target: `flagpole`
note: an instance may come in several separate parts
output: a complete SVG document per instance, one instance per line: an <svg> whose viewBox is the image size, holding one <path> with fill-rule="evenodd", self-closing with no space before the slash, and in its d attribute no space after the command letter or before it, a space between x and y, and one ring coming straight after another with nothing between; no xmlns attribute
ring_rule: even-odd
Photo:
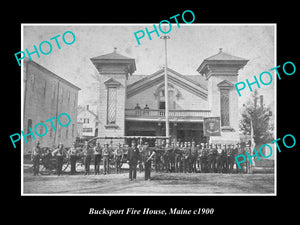
<svg viewBox="0 0 300 225"><path fill-rule="evenodd" d="M167 67L167 39L170 39L170 37L166 35L163 36L159 38L164 39L165 45L165 60L164 75L165 91L165 119L166 137L169 137L169 110L168 87Z"/></svg>

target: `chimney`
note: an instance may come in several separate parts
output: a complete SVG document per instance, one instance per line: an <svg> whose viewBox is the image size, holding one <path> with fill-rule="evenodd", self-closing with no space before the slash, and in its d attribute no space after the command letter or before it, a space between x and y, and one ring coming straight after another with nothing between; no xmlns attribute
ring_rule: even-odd
<svg viewBox="0 0 300 225"><path fill-rule="evenodd" d="M262 109L263 107L263 95L260 95L260 105Z"/></svg>
<svg viewBox="0 0 300 225"><path fill-rule="evenodd" d="M86 110L89 110L89 105L86 105Z"/></svg>

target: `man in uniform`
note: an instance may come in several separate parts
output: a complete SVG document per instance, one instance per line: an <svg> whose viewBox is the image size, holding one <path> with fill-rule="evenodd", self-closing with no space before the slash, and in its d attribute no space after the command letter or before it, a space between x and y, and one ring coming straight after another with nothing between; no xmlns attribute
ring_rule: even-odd
<svg viewBox="0 0 300 225"><path fill-rule="evenodd" d="M198 149L198 161L199 165L198 166L201 173L205 172L204 171L204 143L200 143L200 145Z"/></svg>
<svg viewBox="0 0 300 225"><path fill-rule="evenodd" d="M227 162L228 160L227 168L227 172L229 173L233 173L234 159L234 146L235 145L231 144L228 146L227 153Z"/></svg>
<svg viewBox="0 0 300 225"><path fill-rule="evenodd" d="M158 141L156 141L155 144L154 148L156 153L154 157L155 165L155 169L156 173L160 171L160 162L161 164L160 159L160 155L161 157L160 151L160 147L158 143Z"/></svg>
<svg viewBox="0 0 300 225"><path fill-rule="evenodd" d="M75 144L75 141L74 143L73 141L72 146L69 150L68 153L70 161L71 167L71 173L69 174L74 175L76 174L76 166L77 156L77 152Z"/></svg>
<svg viewBox="0 0 300 225"><path fill-rule="evenodd" d="M212 160L212 171L215 172L216 172L216 163L217 151L216 147L217 149L216 145L217 146L216 144L211 144L211 147L212 151L211 149L213 157Z"/></svg>
<svg viewBox="0 0 300 225"><path fill-rule="evenodd" d="M217 156L216 154L217 169L218 174L219 173L222 172L223 167L221 166L223 166L222 163L222 151L221 144L217 145L216 143Z"/></svg>
<svg viewBox="0 0 300 225"><path fill-rule="evenodd" d="M221 157L222 173L226 173L227 169L227 153L226 144L223 144L223 146L221 156Z"/></svg>
<svg viewBox="0 0 300 225"><path fill-rule="evenodd" d="M53 151L52 154L54 156L56 156L57 162L57 174L59 177L62 173L63 159L63 153L64 147L62 143L61 142L58 146L58 148Z"/></svg>
<svg viewBox="0 0 300 225"><path fill-rule="evenodd" d="M175 141L172 141L171 144L171 150L169 152L170 170L171 172L175 172L175 152L176 146Z"/></svg>
<svg viewBox="0 0 300 225"><path fill-rule="evenodd" d="M138 165L140 174L142 172L144 168L143 169L144 165L143 167L144 159L144 146L142 144L142 143L138 145L137 148L139 149L140 159Z"/></svg>
<svg viewBox="0 0 300 225"><path fill-rule="evenodd" d="M132 182L133 179L136 179L136 172L138 161L140 157L139 154L139 150L136 146L136 143L133 141L130 148L129 147L128 154L129 172L129 178Z"/></svg>
<svg viewBox="0 0 300 225"><path fill-rule="evenodd" d="M183 150L183 159L184 157L183 161L184 173L186 173L190 171L190 147L188 143L189 142L185 142Z"/></svg>
<svg viewBox="0 0 300 225"><path fill-rule="evenodd" d="M207 154L208 170L209 172L213 172L213 162L214 158L212 144L208 144L207 142Z"/></svg>
<svg viewBox="0 0 300 225"><path fill-rule="evenodd" d="M100 174L100 166L101 158L102 150L101 148L99 138L96 143L96 146L94 148L94 171L95 175Z"/></svg>
<svg viewBox="0 0 300 225"><path fill-rule="evenodd" d="M198 156L197 149L195 145L195 143L196 142L192 141L191 148L191 153L190 164L190 168L191 172L195 173L196 171L196 165Z"/></svg>
<svg viewBox="0 0 300 225"><path fill-rule="evenodd" d="M181 154L182 156L181 152L182 153L180 149L180 142L177 142L176 146L175 147L175 171L177 173L182 171L180 171L181 167Z"/></svg>
<svg viewBox="0 0 300 225"><path fill-rule="evenodd" d="M33 163L33 174L34 176L39 175L39 168L41 153L41 149L39 145L40 144L38 140L35 144L35 146L32 151L31 155L31 159Z"/></svg>
<svg viewBox="0 0 300 225"><path fill-rule="evenodd" d="M116 148L114 156L115 160L115 166L117 175L119 173L121 173L121 163L123 159L124 152L123 151L122 145L123 144L119 143L117 149Z"/></svg>
<svg viewBox="0 0 300 225"><path fill-rule="evenodd" d="M209 143L205 143L204 154L205 170L206 172L210 172L209 157L210 150L209 147Z"/></svg>
<svg viewBox="0 0 300 225"><path fill-rule="evenodd" d="M104 175L109 174L109 164L110 150L107 142L106 144L105 142L104 147L102 150L103 164L103 168L104 172L103 173Z"/></svg>
<svg viewBox="0 0 300 225"><path fill-rule="evenodd" d="M164 155L162 155L163 163L163 167L166 171L168 174L170 171L170 157L171 149L169 145L169 142L165 142L165 146L163 148L164 150L162 154Z"/></svg>
<svg viewBox="0 0 300 225"><path fill-rule="evenodd" d="M145 170L145 180L151 180L151 163L153 158L155 154L155 151L151 150L149 147L148 143L146 141L144 151L144 156L145 156L144 158L145 162L144 160Z"/></svg>
<svg viewBox="0 0 300 225"><path fill-rule="evenodd" d="M93 153L93 148L90 147L87 141L86 141L83 147L84 164L85 166L85 175L89 175L90 171L90 165Z"/></svg>

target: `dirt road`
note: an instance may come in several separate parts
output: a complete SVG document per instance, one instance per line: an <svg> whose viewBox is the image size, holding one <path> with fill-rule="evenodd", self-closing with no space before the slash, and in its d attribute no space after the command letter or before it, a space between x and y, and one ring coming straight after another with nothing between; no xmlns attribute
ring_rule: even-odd
<svg viewBox="0 0 300 225"><path fill-rule="evenodd" d="M137 174L137 180L129 181L128 177L128 173L103 175L87 175L80 174L71 176L67 174L60 176L53 175L41 176L34 176L30 173L24 173L24 179L23 186L24 194L56 194L60 195L71 194L108 194L112 195L119 194L152 194L156 195L177 194L244 194L274 194L274 174L228 174L206 173L193 173L152 173L152 181L144 181L144 172Z"/></svg>

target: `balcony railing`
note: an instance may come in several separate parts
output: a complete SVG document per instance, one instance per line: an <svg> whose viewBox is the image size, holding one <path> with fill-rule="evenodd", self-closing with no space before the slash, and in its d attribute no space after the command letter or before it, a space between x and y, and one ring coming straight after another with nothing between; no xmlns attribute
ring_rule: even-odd
<svg viewBox="0 0 300 225"><path fill-rule="evenodd" d="M144 109L137 110L135 109L125 109L125 115L126 117L135 118L163 119L165 118L165 110L163 109L148 109L150 110ZM203 119L203 117L209 117L210 115L210 110L175 110L171 109L173 110L169 110L169 119L187 119L192 118Z"/></svg>

